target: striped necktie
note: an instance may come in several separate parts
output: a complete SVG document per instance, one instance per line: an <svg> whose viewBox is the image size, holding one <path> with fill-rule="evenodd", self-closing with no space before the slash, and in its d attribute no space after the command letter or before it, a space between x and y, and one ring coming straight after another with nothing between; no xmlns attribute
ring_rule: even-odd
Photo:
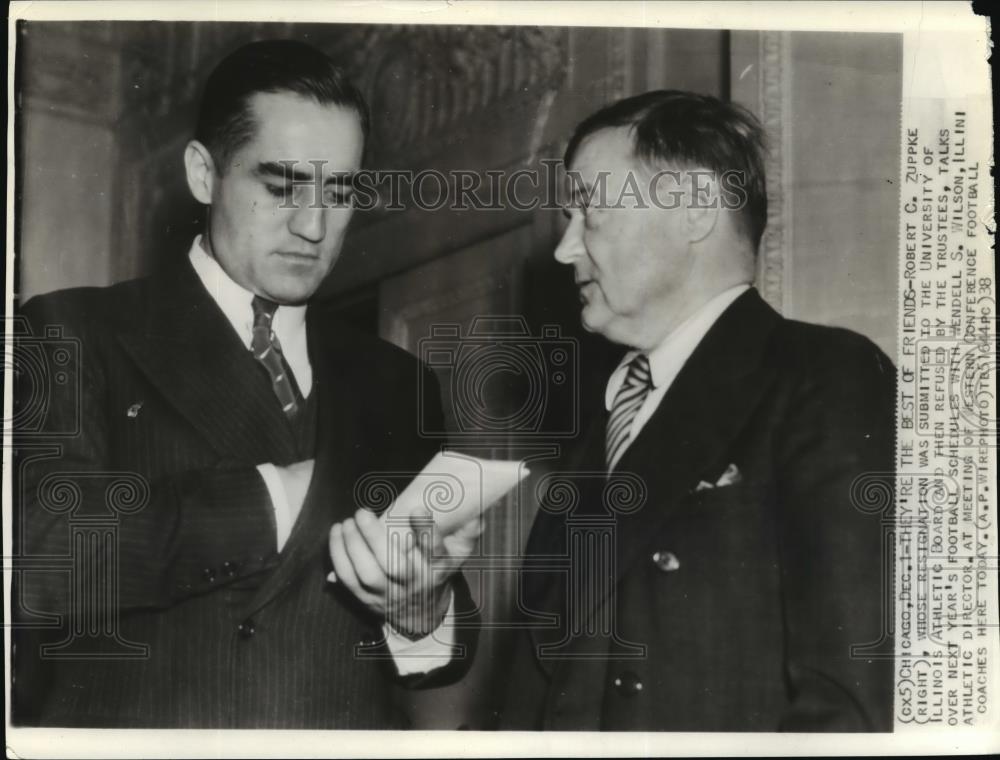
<svg viewBox="0 0 1000 760"><path fill-rule="evenodd" d="M271 380L274 391L286 415L293 419L299 408L297 395L281 352L280 344L272 329L272 321L279 304L255 295L252 301L253 321L251 348L253 355L265 368Z"/></svg>
<svg viewBox="0 0 1000 760"><path fill-rule="evenodd" d="M645 354L638 354L629 364L625 380L616 395L609 417L606 434L606 461L610 472L624 452L630 438L632 423L652 387L649 360Z"/></svg>

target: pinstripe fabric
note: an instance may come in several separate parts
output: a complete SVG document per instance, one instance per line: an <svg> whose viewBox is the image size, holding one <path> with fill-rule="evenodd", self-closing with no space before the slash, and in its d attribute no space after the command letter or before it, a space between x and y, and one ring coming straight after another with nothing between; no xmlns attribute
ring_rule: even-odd
<svg viewBox="0 0 1000 760"><path fill-rule="evenodd" d="M302 458L300 445L264 373L236 337L186 262L176 275L99 289L81 289L35 298L21 311L38 333L53 323L80 346L79 399L69 386L52 384L46 430L62 430L81 414L78 436L18 439L16 450L19 500L17 551L23 555L66 556L69 524L78 511L52 510L40 484L61 472L79 488L81 510L104 509L110 473L137 473L149 484L149 504L117 520L120 638L149 646L146 659L49 660L38 657L39 639L59 640L66 630L18 632L13 718L19 724L107 727L405 728L406 721L389 700L393 669L387 659L357 659L353 648L380 626L339 588L325 582L328 526L355 511L353 484L370 470L416 471L433 455L437 445L416 433L421 413L439 421L441 412L433 376L405 352L338 326L316 306L310 309L307 330L315 378L309 401L315 400L315 476L306 501L282 553L276 553L273 516L267 490L254 466L261 462L287 465ZM26 609L71 616L64 574L25 573L16 584ZM440 679L459 676L467 661L434 676ZM418 399L416 379L425 371L428 395Z"/></svg>
<svg viewBox="0 0 1000 760"><path fill-rule="evenodd" d="M648 357L644 354L638 354L629 364L625 379L615 398L607 423L605 448L607 465L609 470L613 469L627 446L630 436L632 422L651 389L651 373Z"/></svg>

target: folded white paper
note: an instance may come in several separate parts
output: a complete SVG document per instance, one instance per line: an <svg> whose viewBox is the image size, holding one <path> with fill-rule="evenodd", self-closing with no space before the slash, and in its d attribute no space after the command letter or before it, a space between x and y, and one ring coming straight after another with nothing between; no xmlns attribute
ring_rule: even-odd
<svg viewBox="0 0 1000 760"><path fill-rule="evenodd" d="M435 456L381 515L382 522L408 525L414 511L429 511L442 537L449 535L478 516L485 516L486 511L500 501L503 497L530 473L524 462L508 460L488 460L452 452L442 452ZM330 572L326 579L332 583L337 582L336 573Z"/></svg>
<svg viewBox="0 0 1000 760"><path fill-rule="evenodd" d="M436 455L410 483L381 516L384 521L407 521L414 512L426 507L442 536L447 536L478 516L485 516L486 511L500 501L502 497L528 475L529 471L524 462L509 460L488 460L453 452L441 452Z"/></svg>

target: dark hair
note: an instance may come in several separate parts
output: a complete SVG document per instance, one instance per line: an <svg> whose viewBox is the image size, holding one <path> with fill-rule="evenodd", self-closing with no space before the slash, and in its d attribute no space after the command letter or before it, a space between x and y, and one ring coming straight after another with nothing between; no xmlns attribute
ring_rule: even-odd
<svg viewBox="0 0 1000 760"><path fill-rule="evenodd" d="M290 92L313 98L322 105L338 105L353 109L358 114L364 136L368 136L370 125L368 107L361 93L347 78L343 70L326 54L307 44L291 40L268 40L250 43L231 53L217 65L206 81L194 137L209 149L220 173L224 173L234 153L254 136L255 126L250 109L250 98L257 93Z"/></svg>
<svg viewBox="0 0 1000 760"><path fill-rule="evenodd" d="M583 140L601 129L629 126L634 134L634 153L641 160L668 164L678 168L706 168L719 175L736 170L740 189L746 199L742 217L744 231L756 251L768 220L764 162L766 147L764 131L755 116L739 105L724 102L714 97L676 90L658 90L627 98L608 105L584 120L576 129L565 151L564 162L567 168Z"/></svg>

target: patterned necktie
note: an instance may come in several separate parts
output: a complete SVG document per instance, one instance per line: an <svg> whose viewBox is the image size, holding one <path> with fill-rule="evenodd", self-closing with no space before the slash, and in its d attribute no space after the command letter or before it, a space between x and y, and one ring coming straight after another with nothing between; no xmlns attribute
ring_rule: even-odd
<svg viewBox="0 0 1000 760"><path fill-rule="evenodd" d="M648 356L639 353L629 364L625 380L616 395L609 417L606 434L606 460L609 470L613 469L618 460L623 453L630 438L632 423L638 411L644 402L652 386Z"/></svg>
<svg viewBox="0 0 1000 760"><path fill-rule="evenodd" d="M272 321L278 304L255 295L252 301L252 306L254 319L252 331L251 350L254 357L265 367L272 382L273 389L286 415L291 419L295 416L299 407L297 396L281 352L280 344L272 329Z"/></svg>

